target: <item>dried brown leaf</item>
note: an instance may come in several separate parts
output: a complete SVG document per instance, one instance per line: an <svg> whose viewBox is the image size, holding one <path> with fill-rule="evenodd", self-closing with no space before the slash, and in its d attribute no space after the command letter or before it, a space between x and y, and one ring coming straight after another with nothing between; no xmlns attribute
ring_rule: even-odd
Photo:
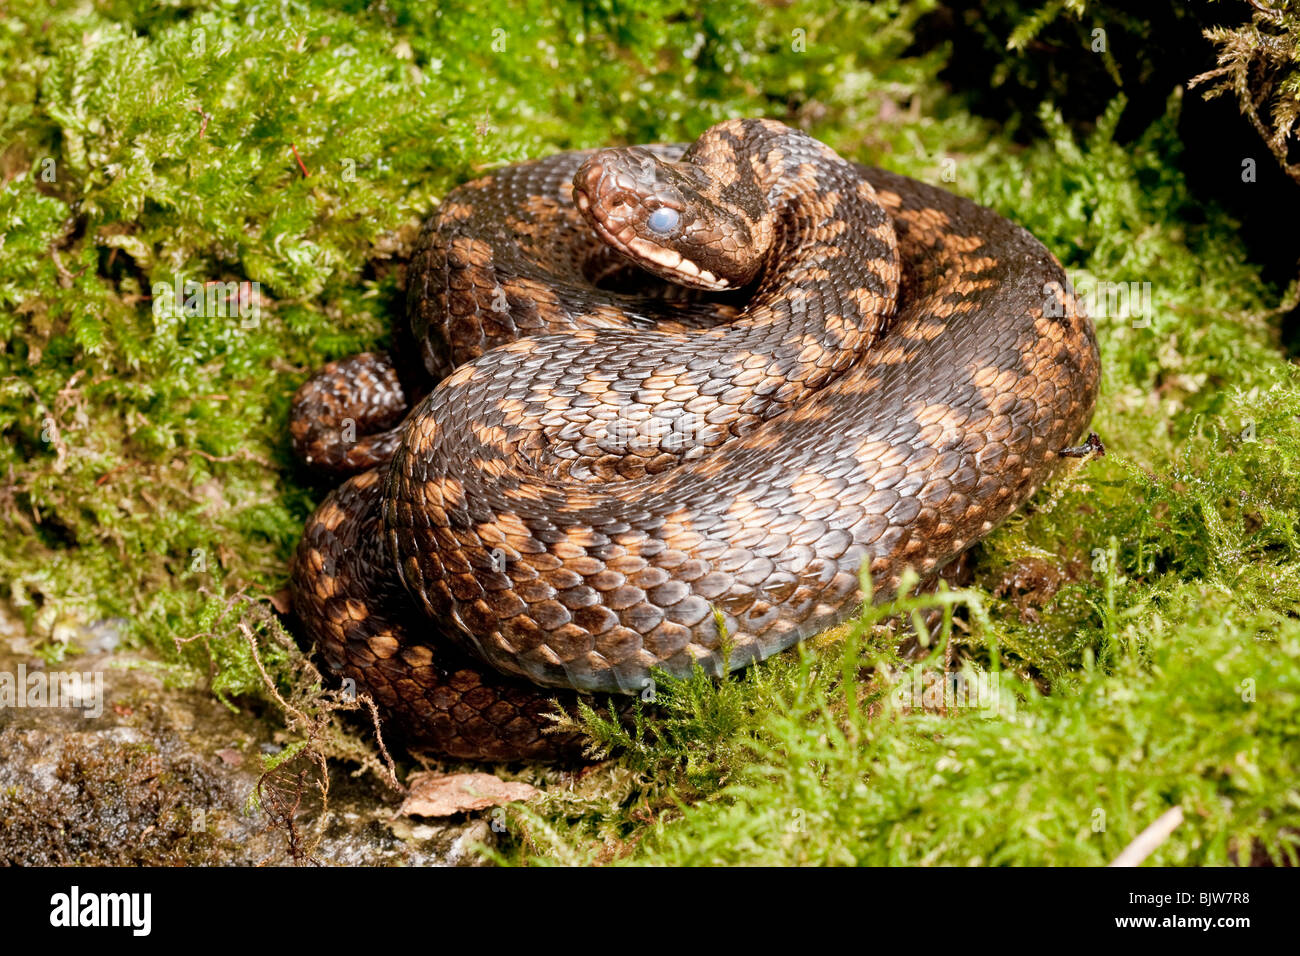
<svg viewBox="0 0 1300 956"><path fill-rule="evenodd" d="M459 813L480 810L511 802L532 800L540 793L535 788L524 783L502 780L488 773L473 772L455 774L415 773L408 780L409 792L399 811L403 815L415 815L429 817L451 816Z"/></svg>

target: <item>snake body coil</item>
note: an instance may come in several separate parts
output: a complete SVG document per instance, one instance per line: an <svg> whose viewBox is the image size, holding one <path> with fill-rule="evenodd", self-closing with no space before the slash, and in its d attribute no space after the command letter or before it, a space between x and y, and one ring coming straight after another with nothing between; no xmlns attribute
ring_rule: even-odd
<svg viewBox="0 0 1300 956"><path fill-rule="evenodd" d="M504 169L452 191L423 231L408 271L409 320L435 388L412 410L389 358L370 354L327 365L295 397L294 445L308 463L350 477L311 517L293 565L294 606L327 663L373 695L417 744L457 757L494 760L564 755L575 742L541 732L554 688L631 693L645 688L652 668L685 675L698 663L714 674L761 659L845 618L860 602L858 568L869 565L879 595L893 593L906 567L930 577L1031 497L1090 420L1100 367L1092 324L1078 310L1059 264L1031 235L983 207L904 177L848 163L815 139L770 120L720 123L691 145L566 153ZM732 655L720 658L724 630Z"/></svg>

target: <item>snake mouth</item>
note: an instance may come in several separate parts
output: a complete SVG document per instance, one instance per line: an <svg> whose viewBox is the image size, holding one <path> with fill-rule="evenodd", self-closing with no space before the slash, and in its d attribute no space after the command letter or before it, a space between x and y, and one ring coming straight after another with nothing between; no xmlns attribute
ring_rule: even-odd
<svg viewBox="0 0 1300 956"><path fill-rule="evenodd" d="M728 279L719 276L669 246L654 242L640 235L630 219L621 219L617 226L612 223L606 210L593 206L589 193L599 195L599 188L606 171L598 164L592 163L586 173L586 184L581 186L576 184L573 193L575 205L603 241L636 264L670 281L708 291L725 291L735 287Z"/></svg>

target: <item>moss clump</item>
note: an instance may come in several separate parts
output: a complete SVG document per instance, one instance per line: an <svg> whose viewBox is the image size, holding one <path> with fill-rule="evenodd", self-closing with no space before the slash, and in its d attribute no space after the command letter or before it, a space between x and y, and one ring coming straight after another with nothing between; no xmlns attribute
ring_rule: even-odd
<svg viewBox="0 0 1300 956"><path fill-rule="evenodd" d="M205 826L195 826L196 814L233 809L221 805L222 790L211 771L195 759L161 754L129 732L103 734L5 730L0 736L0 747L11 760L22 761L22 767L9 767L0 797L0 861L7 865L167 866L199 865L236 849L235 843Z"/></svg>
<svg viewBox="0 0 1300 956"><path fill-rule="evenodd" d="M1150 283L1127 308L1096 308L1105 377L1096 424L1111 453L1055 485L980 548L974 588L919 601L945 605L952 634L925 668L997 674L1006 708L982 716L957 706L899 708L889 702L900 673L884 618L875 617L727 682L664 682L657 706L627 726L589 713L592 736L624 753L514 822L505 860L996 862L1103 862L1169 805L1182 805L1188 819L1156 854L1158 862L1226 862L1245 852L1294 857L1297 654L1300 389L1278 346L1274 290L1247 259L1230 218L1191 197L1178 170L1177 98L1139 136L1120 137L1121 99L1080 139L1048 104L1037 115L1045 135L1024 146L969 113L937 81L949 49L913 47L913 29L933 2L690 5L672 0L560 5L501 0L428 6L393 1L380 6L116 2L11 11L0 37L0 432L1 578L9 601L54 654L73 650L81 628L105 617L125 618L130 640L158 650L179 680L205 682L227 702L301 689L303 669L265 614L231 615L241 592L265 604L285 585L287 560L316 494L291 467L284 428L291 391L324 360L382 343L400 310L401 258L414 226L447 187L490 165L572 146L688 139L722 117L769 114L805 127L849 156L938 182L985 201L1037 234L1061 257L1079 285ZM251 289L248 313L176 309L165 292L187 279ZM289 748L329 733L312 721ZM267 685L248 635L261 636Z"/></svg>
<svg viewBox="0 0 1300 956"><path fill-rule="evenodd" d="M1267 145L1287 175L1300 183L1300 163L1291 162L1289 156L1300 117L1300 44L1300 14L1283 2L1260 2L1253 4L1250 22L1232 27L1221 26L1206 30L1204 35L1216 46L1217 67L1195 78L1192 83L1207 83L1206 96L1211 97L1230 92L1236 99L1239 108Z"/></svg>

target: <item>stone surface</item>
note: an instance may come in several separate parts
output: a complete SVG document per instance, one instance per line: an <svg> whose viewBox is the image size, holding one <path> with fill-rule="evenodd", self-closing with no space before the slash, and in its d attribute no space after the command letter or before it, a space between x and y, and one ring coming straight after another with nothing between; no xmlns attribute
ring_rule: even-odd
<svg viewBox="0 0 1300 956"><path fill-rule="evenodd" d="M0 675L79 672L102 675L102 713L92 714L96 708L0 706L0 865L282 865L305 861L301 849L320 837L310 858L326 865L461 865L479 862L470 847L494 839L486 822L471 815L448 821L414 823L398 814L402 795L374 780L352 778L346 765L332 766L328 816L318 830L320 799L312 799L311 787L292 815L299 832L296 842L251 800L263 767L263 755L279 753L285 741L278 716L245 706L235 714L205 691L167 687L157 674L156 662L145 653L119 650L111 621L85 630L74 643L87 651L50 667L33 654L34 643L12 619L0 619Z"/></svg>

